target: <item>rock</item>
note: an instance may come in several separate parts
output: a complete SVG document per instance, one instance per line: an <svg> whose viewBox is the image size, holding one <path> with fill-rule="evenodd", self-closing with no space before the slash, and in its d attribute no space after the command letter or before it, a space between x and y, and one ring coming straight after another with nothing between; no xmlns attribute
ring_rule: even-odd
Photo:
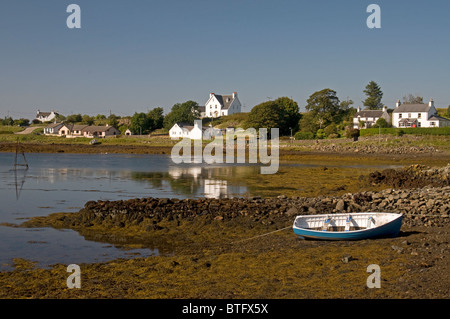
<svg viewBox="0 0 450 319"><path fill-rule="evenodd" d="M404 248L403 247L395 246L397 245L392 245L391 248L396 251L398 252L396 253L400 253L402 252Z"/></svg>
<svg viewBox="0 0 450 319"><path fill-rule="evenodd" d="M345 204L344 199L343 201L342 199L338 201L335 208L336 208L337 211L344 211L345 207Z"/></svg>
<svg viewBox="0 0 450 319"><path fill-rule="evenodd" d="M352 256L350 255L345 255L341 258L342 262L347 263L351 262L350 261L354 260Z"/></svg>
<svg viewBox="0 0 450 319"><path fill-rule="evenodd" d="M290 217L294 216L299 215L299 212L296 207L291 207L286 213L286 215Z"/></svg>

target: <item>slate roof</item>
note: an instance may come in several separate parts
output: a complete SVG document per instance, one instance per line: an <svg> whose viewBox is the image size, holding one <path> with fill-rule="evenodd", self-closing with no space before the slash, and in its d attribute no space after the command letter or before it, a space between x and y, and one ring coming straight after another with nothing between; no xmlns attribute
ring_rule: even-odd
<svg viewBox="0 0 450 319"><path fill-rule="evenodd" d="M430 106L427 104L401 104L401 105L395 108L393 112L396 113L419 112L427 112L430 110Z"/></svg>
<svg viewBox="0 0 450 319"><path fill-rule="evenodd" d="M233 101L234 100L233 95L222 95L214 94L215 98L216 97L220 104L222 109L229 109Z"/></svg>
<svg viewBox="0 0 450 319"><path fill-rule="evenodd" d="M364 118L367 117L371 117L375 118L376 117L380 118L383 114L384 112L381 110L363 110L361 111L356 113L355 116L356 117L360 116L360 117Z"/></svg>

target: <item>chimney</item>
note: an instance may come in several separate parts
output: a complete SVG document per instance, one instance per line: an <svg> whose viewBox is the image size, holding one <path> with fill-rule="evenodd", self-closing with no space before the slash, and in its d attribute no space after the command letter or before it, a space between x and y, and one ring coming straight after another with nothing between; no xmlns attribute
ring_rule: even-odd
<svg viewBox="0 0 450 319"><path fill-rule="evenodd" d="M234 99L237 95L237 92L233 92L233 95L232 95Z"/></svg>
<svg viewBox="0 0 450 319"><path fill-rule="evenodd" d="M210 93L210 99L213 95L214 97L214 93Z"/></svg>
<svg viewBox="0 0 450 319"><path fill-rule="evenodd" d="M357 108L357 112L361 112L361 107L359 105Z"/></svg>
<svg viewBox="0 0 450 319"><path fill-rule="evenodd" d="M429 103L429 107L434 107L434 103L433 98L431 98Z"/></svg>
<svg viewBox="0 0 450 319"><path fill-rule="evenodd" d="M386 112L387 110L387 108L385 104L382 109L383 112Z"/></svg>
<svg viewBox="0 0 450 319"><path fill-rule="evenodd" d="M398 100L396 104L396 107L399 107L401 104L400 100Z"/></svg>

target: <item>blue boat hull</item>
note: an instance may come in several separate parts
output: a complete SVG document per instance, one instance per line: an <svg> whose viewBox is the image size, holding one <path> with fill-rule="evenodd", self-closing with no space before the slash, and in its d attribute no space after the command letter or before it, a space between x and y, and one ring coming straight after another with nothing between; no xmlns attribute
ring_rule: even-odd
<svg viewBox="0 0 450 319"><path fill-rule="evenodd" d="M395 237L399 234L402 222L402 216L401 216L388 223L374 228L361 230L349 231L321 231L302 228L293 227L293 230L296 235L309 239L324 240L358 240L391 237Z"/></svg>

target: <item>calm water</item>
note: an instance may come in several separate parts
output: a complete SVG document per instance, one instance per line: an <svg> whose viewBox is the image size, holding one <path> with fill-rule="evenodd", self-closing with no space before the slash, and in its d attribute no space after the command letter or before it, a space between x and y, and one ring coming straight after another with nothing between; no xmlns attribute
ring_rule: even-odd
<svg viewBox="0 0 450 319"><path fill-rule="evenodd" d="M245 185L235 184L233 177L239 176L245 181L245 177L260 173L260 164L224 164L218 165L196 164L174 164L168 155L81 154L27 154L26 159L30 166L28 170L13 170L14 153L0 153L0 223L20 224L26 219L37 216L45 216L55 212L77 212L90 200L122 200L145 197L182 198L208 197L215 198L244 196L248 191ZM76 232L71 230L57 230L50 228L29 229L0 226L0 270L11 269L12 258L23 258L37 262L42 268L56 263L75 264L104 261L119 258L130 258L134 256L148 256L158 254L158 250L142 249L126 250L107 244L86 240ZM295 166L317 166L309 164L288 164ZM348 168L354 166L345 164Z"/></svg>
<svg viewBox="0 0 450 319"><path fill-rule="evenodd" d="M215 198L241 196L248 190L244 187L230 184L224 177L231 176L238 171L259 171L259 166L241 165L178 165L173 164L169 156L163 155L71 154L27 154L26 158L30 169L13 171L14 153L0 153L0 223L20 224L25 219L36 216L44 216L56 212L75 212L80 210L88 200L114 200L147 197L185 198L204 197L211 197ZM57 230L50 228L26 229L0 226L0 270L9 269L13 258L18 257L36 261L43 267L57 263L67 264L102 261L121 257L158 255L158 250L143 249L125 250L107 244L88 241L73 230Z"/></svg>

